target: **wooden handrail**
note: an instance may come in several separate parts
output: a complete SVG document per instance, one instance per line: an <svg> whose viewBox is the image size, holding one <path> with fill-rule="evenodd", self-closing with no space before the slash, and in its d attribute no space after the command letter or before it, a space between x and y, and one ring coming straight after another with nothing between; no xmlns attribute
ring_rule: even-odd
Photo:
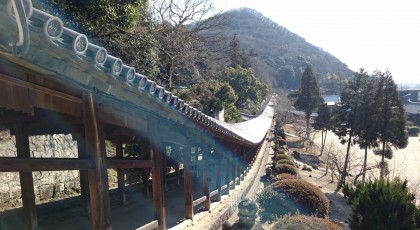
<svg viewBox="0 0 420 230"><path fill-rule="evenodd" d="M155 220L142 226L136 229L137 230L149 230L156 229L158 226L158 222L159 221Z"/></svg>

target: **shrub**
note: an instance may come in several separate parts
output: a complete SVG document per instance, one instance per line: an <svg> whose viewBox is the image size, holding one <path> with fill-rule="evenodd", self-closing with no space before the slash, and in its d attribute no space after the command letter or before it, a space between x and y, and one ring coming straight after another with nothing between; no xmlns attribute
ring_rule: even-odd
<svg viewBox="0 0 420 230"><path fill-rule="evenodd" d="M352 210L349 219L349 225L351 229L416 229L416 212L415 199L414 195L410 193L407 187L407 181L403 181L396 179L392 181L386 180L380 180L370 181L363 186L357 186L354 191L350 190L351 196L352 197L351 206Z"/></svg>
<svg viewBox="0 0 420 230"><path fill-rule="evenodd" d="M267 186L269 187L264 188L262 192L257 195L256 201L258 205L259 209L259 215L261 222L272 222L274 221L283 215L290 213L298 213L302 209L297 202L277 190L274 190L272 186Z"/></svg>
<svg viewBox="0 0 420 230"><path fill-rule="evenodd" d="M294 175L285 173L280 173L282 174L278 174L275 179L277 181L288 179L298 179L299 177L298 175Z"/></svg>
<svg viewBox="0 0 420 230"><path fill-rule="evenodd" d="M298 230L296 229L303 230L338 230L342 229L341 227L334 223L326 219L314 217L315 216L293 215L285 215L281 217L281 218L277 220L277 222L272 229L293 230Z"/></svg>
<svg viewBox="0 0 420 230"><path fill-rule="evenodd" d="M420 128L415 126L411 126L413 127L408 127L407 129L409 137L410 136L412 136L417 137L420 131Z"/></svg>
<svg viewBox="0 0 420 230"><path fill-rule="evenodd" d="M276 154L275 159L277 161L284 159L286 159L290 160L291 159L288 155L284 154Z"/></svg>
<svg viewBox="0 0 420 230"><path fill-rule="evenodd" d="M274 173L275 175L283 173L286 173L294 175L298 175L298 172L296 168L295 167L288 164L276 164L275 168L274 169Z"/></svg>
<svg viewBox="0 0 420 230"><path fill-rule="evenodd" d="M285 179L276 182L272 184L273 190L279 191L289 197L293 199L304 208L309 214L313 214L319 217L325 217L328 215L329 205L329 200L321 190L317 187L312 184L301 179Z"/></svg>
<svg viewBox="0 0 420 230"><path fill-rule="evenodd" d="M279 146L283 146L287 145L287 144L286 140L280 139L278 141Z"/></svg>
<svg viewBox="0 0 420 230"><path fill-rule="evenodd" d="M295 164L293 160L289 159L283 159L278 161L277 160L277 164L288 164L294 167L295 167Z"/></svg>
<svg viewBox="0 0 420 230"><path fill-rule="evenodd" d="M284 149L278 149L276 152L276 154L285 154L285 153Z"/></svg>

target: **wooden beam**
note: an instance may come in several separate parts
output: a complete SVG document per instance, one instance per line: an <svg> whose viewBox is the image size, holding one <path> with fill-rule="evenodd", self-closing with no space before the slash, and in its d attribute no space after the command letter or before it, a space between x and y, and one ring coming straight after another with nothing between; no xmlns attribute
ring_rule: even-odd
<svg viewBox="0 0 420 230"><path fill-rule="evenodd" d="M152 176L153 196L154 216L157 221L158 219L158 230L166 230L166 221L164 189L164 185L163 162L162 152L160 152L164 150L159 148L161 145L161 141L158 134L158 129L159 123L156 117L149 116L148 119L149 122L148 127L148 132L150 139L150 151L155 165L152 169Z"/></svg>
<svg viewBox="0 0 420 230"><path fill-rule="evenodd" d="M155 166L155 162L151 160L142 160L135 158L127 158L121 159L113 158L109 157L108 159L107 157L107 164L108 168L121 169L140 168L145 169L152 168Z"/></svg>
<svg viewBox="0 0 420 230"><path fill-rule="evenodd" d="M153 221L147 224L142 226L142 227L137 228L136 230L152 230L158 228L158 221L154 220L156 221Z"/></svg>
<svg viewBox="0 0 420 230"><path fill-rule="evenodd" d="M52 171L75 170L85 170L94 168L94 162L91 160L86 160L74 158L24 158L4 157L0 157L0 172L16 172L18 171L22 172L45 171Z"/></svg>
<svg viewBox="0 0 420 230"><path fill-rule="evenodd" d="M32 172L25 172L21 171L19 174L21 189L23 208L25 227L25 229L29 230L38 229L38 220L36 210L35 198L33 181ZM24 160L30 157L30 153L29 138L23 131L22 124L20 123L15 123L14 127L16 132L15 135L17 152L17 156L20 160Z"/></svg>
<svg viewBox="0 0 420 230"><path fill-rule="evenodd" d="M198 199L193 201L193 207L194 207L208 200L209 199L205 196L203 196L199 198Z"/></svg>
<svg viewBox="0 0 420 230"><path fill-rule="evenodd" d="M88 171L88 175L90 198L93 230L99 230L112 229L111 218L111 214L109 196L108 178L107 171L105 150L104 129L104 125L98 118L95 103L95 95L89 91L89 93L85 92L83 96L83 113L85 132L85 142L87 155L94 161L95 165L94 169Z"/></svg>
<svg viewBox="0 0 420 230"><path fill-rule="evenodd" d="M89 192L88 173L88 169L79 169L80 178L81 196L83 201L83 205L85 208L86 212L88 216L91 216L90 196ZM88 158L86 151L84 140L84 134L78 133L77 133L73 135L73 137L77 142L78 158L81 159L87 160ZM92 168L94 167L93 162L94 161L88 160L92 162Z"/></svg>
<svg viewBox="0 0 420 230"><path fill-rule="evenodd" d="M8 86L9 96L7 104L0 102L0 107L4 104L6 108L25 112L31 115L33 107L43 108L62 113L68 114L77 117L81 117L81 105L82 101L80 98L35 84L1 74L0 75L0 82L4 87Z"/></svg>

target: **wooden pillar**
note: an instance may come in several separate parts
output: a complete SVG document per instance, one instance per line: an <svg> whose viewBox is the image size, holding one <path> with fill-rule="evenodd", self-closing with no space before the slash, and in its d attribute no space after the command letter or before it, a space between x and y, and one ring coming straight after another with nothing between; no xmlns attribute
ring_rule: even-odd
<svg viewBox="0 0 420 230"><path fill-rule="evenodd" d="M90 195L89 192L88 173L88 170L79 170L80 180L81 194L83 205L85 206L86 212L88 216L91 216ZM88 157L85 147L86 147L84 140L84 135L76 134L77 138L78 158L83 159L87 159Z"/></svg>
<svg viewBox="0 0 420 230"><path fill-rule="evenodd" d="M210 184L209 169L209 161L211 160L210 157L210 152L211 150L209 145L205 144L203 145L202 146L202 151L203 157L202 161L204 165L203 170L204 185L203 188L204 194L206 197L207 198L204 204L204 207L205 211L210 211L211 202L210 193L209 182Z"/></svg>
<svg viewBox="0 0 420 230"><path fill-rule="evenodd" d="M240 150L240 164L239 171L240 181L243 181L245 176L246 161L245 160L245 151L243 147L241 147ZM242 173L242 177L241 175Z"/></svg>
<svg viewBox="0 0 420 230"><path fill-rule="evenodd" d="M226 167L225 174L225 179L227 186L226 192L228 196L230 193L230 175L232 163L231 160L230 151L227 144L224 144L223 147L224 147L223 150L228 153L223 155L225 155L225 163L226 161L225 169Z"/></svg>
<svg viewBox="0 0 420 230"><path fill-rule="evenodd" d="M232 183L232 188L235 189L236 185L236 180L237 166L238 162L237 157L237 153L235 147L234 148L233 144L229 144L229 150L231 154L231 163L232 165L231 170L233 185Z"/></svg>
<svg viewBox="0 0 420 230"><path fill-rule="evenodd" d="M162 230L166 229L166 221L164 189L164 176L163 172L164 168L163 161L163 154L161 148L161 141L158 132L159 123L156 117L148 116L148 132L150 139L150 152L155 165L152 169L153 202L154 210L154 217L158 222L158 229Z"/></svg>
<svg viewBox="0 0 420 230"><path fill-rule="evenodd" d="M221 189L221 183L222 173L221 173L223 169L222 166L222 156L220 152L215 148L216 162L216 181L215 185L217 190L218 190L217 198L216 199L217 201L221 201L222 192Z"/></svg>
<svg viewBox="0 0 420 230"><path fill-rule="evenodd" d="M124 170L122 169L117 169L118 190L119 192L120 198L120 202L122 205L126 205L127 203L126 197L125 178ZM116 158L121 159L123 159L124 158L123 153L123 145L121 141L119 140L115 142L116 146Z"/></svg>
<svg viewBox="0 0 420 230"><path fill-rule="evenodd" d="M176 185L179 186L180 184L180 158L180 151L178 146L172 146L172 152L174 155L175 160L176 162L175 169L176 181Z"/></svg>
<svg viewBox="0 0 420 230"><path fill-rule="evenodd" d="M168 191L167 184L167 159L166 150L166 146L163 146L159 149L161 154L162 160L162 171L163 187L165 192Z"/></svg>
<svg viewBox="0 0 420 230"><path fill-rule="evenodd" d="M149 179L150 175L149 170L151 169L145 169L142 169L142 179L145 191L144 189L144 191L147 195L149 198L151 195L149 188ZM140 151L143 153L148 153L150 154L146 154L146 159L144 160L149 160L151 159L150 150L150 146L148 142L146 141L142 141L140 144Z"/></svg>
<svg viewBox="0 0 420 230"><path fill-rule="evenodd" d="M83 111L85 134L86 151L89 158L93 159L96 168L88 170L88 180L90 197L92 220L92 225L94 230L112 229L108 181L104 132L104 124L99 120L98 120L96 107L95 103L96 97L94 94L85 92L83 96Z"/></svg>
<svg viewBox="0 0 420 230"><path fill-rule="evenodd" d="M19 172L20 181L22 198L25 229L32 230L38 228L38 220L36 210L35 198L33 181L32 172ZM30 158L30 152L29 139L28 135L24 133L21 123L16 123L14 127L15 129L16 146L17 152L17 158Z"/></svg>
<svg viewBox="0 0 420 230"><path fill-rule="evenodd" d="M185 218L193 220L194 213L193 212L193 204L192 185L192 181L190 169L191 165L191 146L189 143L183 153L184 173L184 186L185 206Z"/></svg>

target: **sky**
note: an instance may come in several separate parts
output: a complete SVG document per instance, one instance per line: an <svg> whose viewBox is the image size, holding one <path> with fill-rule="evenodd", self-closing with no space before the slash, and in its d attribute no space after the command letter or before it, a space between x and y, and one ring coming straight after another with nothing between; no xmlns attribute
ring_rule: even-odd
<svg viewBox="0 0 420 230"><path fill-rule="evenodd" d="M338 58L350 68L355 71L361 68L366 69L370 73L376 69L381 71L390 70L396 83L415 83L420 84L420 40L420 2L413 0L379 0L317 0L215 0L217 8L226 11L231 9L245 7L254 9L290 31L302 37L308 42L328 52Z"/></svg>

